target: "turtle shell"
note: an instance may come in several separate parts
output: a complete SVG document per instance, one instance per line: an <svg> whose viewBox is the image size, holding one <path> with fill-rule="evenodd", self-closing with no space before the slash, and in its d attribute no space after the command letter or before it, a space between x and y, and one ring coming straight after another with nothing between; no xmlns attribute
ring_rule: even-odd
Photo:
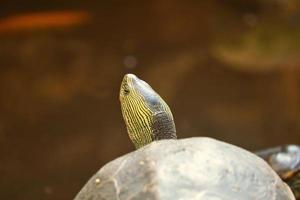
<svg viewBox="0 0 300 200"><path fill-rule="evenodd" d="M189 200L193 199L202 200L231 200L235 199L242 200L294 200L295 198L289 188L271 168L265 161L252 153L235 146L213 139L200 137L202 138L194 138L175 140L162 140L154 142L140 149L112 161L99 170L87 183L77 195L75 200L123 200L127 199L176 200L174 199Z"/></svg>

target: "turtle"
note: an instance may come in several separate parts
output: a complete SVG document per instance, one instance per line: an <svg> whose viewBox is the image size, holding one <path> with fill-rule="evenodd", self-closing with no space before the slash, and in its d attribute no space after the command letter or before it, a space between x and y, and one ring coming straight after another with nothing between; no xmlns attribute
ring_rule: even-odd
<svg viewBox="0 0 300 200"><path fill-rule="evenodd" d="M279 175L291 188L297 200L300 200L300 145L288 144L290 145L284 145L271 148L269 148L257 151L255 153L269 163L269 164Z"/></svg>
<svg viewBox="0 0 300 200"><path fill-rule="evenodd" d="M136 150L120 157L104 165L86 184L76 196L74 200L135 200L139 199L148 200L172 200L176 199L185 200L267 200L296 200L288 185L283 182L276 172L261 158L251 152L231 144L207 137L198 137L182 139L177 139L174 119L169 107L163 99L152 89L150 85L133 74L126 74L121 84L119 99L121 103L121 109L129 137L134 145Z"/></svg>
<svg viewBox="0 0 300 200"><path fill-rule="evenodd" d="M150 85L133 74L128 74L124 76L122 83L119 96L123 118L124 119L129 137L137 149L146 145L156 140L167 139L175 139L177 138L175 125L172 113L169 107L163 99L152 89Z"/></svg>

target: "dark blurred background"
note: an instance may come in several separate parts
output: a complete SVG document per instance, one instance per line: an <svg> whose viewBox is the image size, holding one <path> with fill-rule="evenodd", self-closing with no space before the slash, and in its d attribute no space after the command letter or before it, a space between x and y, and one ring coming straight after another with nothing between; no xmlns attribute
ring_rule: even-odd
<svg viewBox="0 0 300 200"><path fill-rule="evenodd" d="M12 0L0 2L0 192L0 199L50 199L63 200L72 199L86 182L101 166L117 157L134 150L133 146L128 138L121 114L118 96L120 83L125 73L133 73L149 83L169 104L174 114L179 138L198 136L209 136L252 150L288 143L300 143L300 69L300 2L296 0L250 0L246 1L232 0L223 1L219 0L201 1L192 0L138 1L23 1Z"/></svg>

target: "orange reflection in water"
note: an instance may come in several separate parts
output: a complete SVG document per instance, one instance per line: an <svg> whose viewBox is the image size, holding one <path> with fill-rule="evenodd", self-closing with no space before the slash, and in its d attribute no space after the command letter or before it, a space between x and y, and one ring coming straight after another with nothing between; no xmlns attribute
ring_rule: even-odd
<svg viewBox="0 0 300 200"><path fill-rule="evenodd" d="M11 16L0 20L0 32L22 31L24 30L41 29L50 28L63 27L79 25L86 23L90 18L90 14L86 11L72 11L66 10L64 11L55 11L39 12L19 15L15 16Z"/></svg>

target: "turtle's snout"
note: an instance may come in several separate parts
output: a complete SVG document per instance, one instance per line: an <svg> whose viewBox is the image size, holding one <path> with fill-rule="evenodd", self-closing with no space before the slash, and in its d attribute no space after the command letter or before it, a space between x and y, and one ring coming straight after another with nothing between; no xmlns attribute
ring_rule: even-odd
<svg viewBox="0 0 300 200"><path fill-rule="evenodd" d="M133 83L137 81L138 80L139 80L137 76L133 74L126 74L123 79L123 82L127 83L127 84L131 82Z"/></svg>
<svg viewBox="0 0 300 200"><path fill-rule="evenodd" d="M133 89L133 85L137 82L138 78L133 74L126 74L123 79L121 85L119 96L119 99L122 103L122 99L127 97Z"/></svg>
<svg viewBox="0 0 300 200"><path fill-rule="evenodd" d="M137 78L137 76L133 74L129 74L131 73L127 74L123 77L130 78Z"/></svg>

